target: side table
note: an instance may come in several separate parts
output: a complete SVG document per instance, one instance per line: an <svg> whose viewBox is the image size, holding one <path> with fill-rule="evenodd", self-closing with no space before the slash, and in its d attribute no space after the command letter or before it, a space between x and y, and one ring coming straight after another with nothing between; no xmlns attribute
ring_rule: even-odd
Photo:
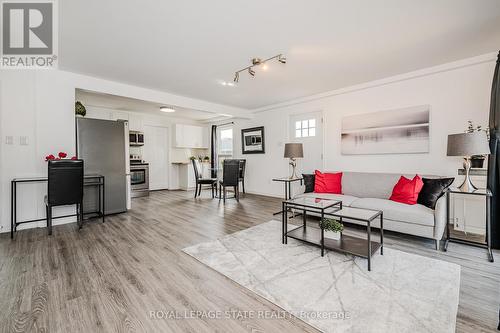
<svg viewBox="0 0 500 333"><path fill-rule="evenodd" d="M293 182L300 181L300 185L304 184L303 183L303 178L297 178L283 177L281 178L273 178L272 181L278 182L282 182L284 185L284 200L290 200L291 198L291 185ZM282 211L278 211L280 212L273 213L273 215L277 215L282 213Z"/></svg>
<svg viewBox="0 0 500 333"><path fill-rule="evenodd" d="M488 189L478 189L472 192L464 192L459 189L455 188L448 188L446 192L446 203L447 207L446 214L446 236L444 248L444 251L447 251L448 243L451 242L459 243L483 248L487 249L489 261L494 262L493 254L491 247L491 230L490 211L492 196L492 192ZM479 196L484 196L486 200L486 228L485 243L477 242L469 240L452 237L450 234L449 220L450 212L450 194L472 195Z"/></svg>

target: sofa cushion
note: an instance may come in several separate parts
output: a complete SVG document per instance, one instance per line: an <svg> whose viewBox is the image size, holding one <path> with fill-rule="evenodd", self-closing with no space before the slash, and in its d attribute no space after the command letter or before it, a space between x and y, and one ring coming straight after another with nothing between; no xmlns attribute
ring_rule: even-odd
<svg viewBox="0 0 500 333"><path fill-rule="evenodd" d="M315 180L315 175L313 174L302 174L302 175L304 182L305 187L304 192L305 193L314 192Z"/></svg>
<svg viewBox="0 0 500 333"><path fill-rule="evenodd" d="M419 195L417 202L423 205L432 209L435 209L436 201L445 193L447 188L454 182L454 178L448 178L434 179L422 178L424 185Z"/></svg>
<svg viewBox="0 0 500 333"><path fill-rule="evenodd" d="M342 172L338 173L323 173L318 170L315 170L315 181L314 192L319 193L325 193L342 194Z"/></svg>
<svg viewBox="0 0 500 333"><path fill-rule="evenodd" d="M352 202L358 199L357 197L346 195L339 194L325 193L305 193L295 196L298 197L304 197L319 198L333 200L337 200L342 201L342 204L346 206L350 206Z"/></svg>
<svg viewBox="0 0 500 333"><path fill-rule="evenodd" d="M403 176L401 176L399 180L395 185L393 189L391 197L388 199L390 200L410 205L413 205L417 203L418 196L423 186L423 181L417 174L413 179L409 179Z"/></svg>
<svg viewBox="0 0 500 333"><path fill-rule="evenodd" d="M388 173L379 173L357 172L345 172L344 170L342 178L342 193L344 194L362 198L375 198L388 199L391 195L394 186L402 174ZM439 178L439 177L431 175L421 175L426 178ZM414 178L415 174L410 175L404 174L403 175L408 178Z"/></svg>
<svg viewBox="0 0 500 333"><path fill-rule="evenodd" d="M354 201L350 204L351 207L378 210L383 211L384 219L387 219L428 226L435 226L434 217L434 210L419 204L413 205L409 205L392 201L391 200L375 198L361 198Z"/></svg>

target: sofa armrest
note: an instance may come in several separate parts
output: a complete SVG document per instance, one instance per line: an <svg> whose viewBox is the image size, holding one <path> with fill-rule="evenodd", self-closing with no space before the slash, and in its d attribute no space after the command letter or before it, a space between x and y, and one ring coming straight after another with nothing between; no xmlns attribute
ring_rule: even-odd
<svg viewBox="0 0 500 333"><path fill-rule="evenodd" d="M434 239L439 240L441 240L443 236L446 227L446 223L450 222L445 220L447 219L446 215L447 211L446 195L443 195L442 197L437 200L434 213L435 224L434 233Z"/></svg>

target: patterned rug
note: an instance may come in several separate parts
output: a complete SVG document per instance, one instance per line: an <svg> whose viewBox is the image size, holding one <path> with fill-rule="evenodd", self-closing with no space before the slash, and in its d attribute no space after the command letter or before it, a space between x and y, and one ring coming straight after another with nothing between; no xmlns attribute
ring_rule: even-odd
<svg viewBox="0 0 500 333"><path fill-rule="evenodd" d="M407 253L385 247L383 257L378 251L372 258L372 271L368 272L366 259L345 255L329 250L321 257L319 248L290 238L287 245L281 245L281 222L270 221L224 237L218 240L199 244L182 250L188 254L246 288L252 291L323 332L455 332L456 318L459 298L460 266L455 264ZM289 231L297 226L289 225Z"/></svg>

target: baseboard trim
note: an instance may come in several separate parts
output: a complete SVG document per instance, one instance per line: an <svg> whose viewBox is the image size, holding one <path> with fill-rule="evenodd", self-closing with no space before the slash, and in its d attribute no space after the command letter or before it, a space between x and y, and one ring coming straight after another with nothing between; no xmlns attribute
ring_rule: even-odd
<svg viewBox="0 0 500 333"><path fill-rule="evenodd" d="M277 198L283 199L283 194L279 195L271 193L268 193L256 191L250 190L246 190L246 193L256 195L264 196L268 197Z"/></svg>

